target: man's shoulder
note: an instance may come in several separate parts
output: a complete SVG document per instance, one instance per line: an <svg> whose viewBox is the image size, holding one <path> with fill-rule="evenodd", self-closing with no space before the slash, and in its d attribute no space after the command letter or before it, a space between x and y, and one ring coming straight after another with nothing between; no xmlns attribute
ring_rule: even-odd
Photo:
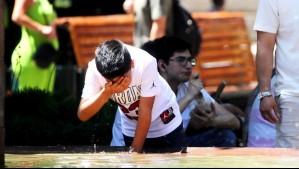
<svg viewBox="0 0 299 169"><path fill-rule="evenodd" d="M90 69L97 70L95 58L94 58L88 62L88 68Z"/></svg>
<svg viewBox="0 0 299 169"><path fill-rule="evenodd" d="M88 68L96 68L95 58L94 58L88 62Z"/></svg>
<svg viewBox="0 0 299 169"><path fill-rule="evenodd" d="M135 56L134 55L139 53L146 52L141 49L137 47L127 44L125 44L125 46L129 52L131 56Z"/></svg>
<svg viewBox="0 0 299 169"><path fill-rule="evenodd" d="M101 74L99 72L97 68L95 59L92 59L92 60L88 62L88 71L85 73L89 74L93 74L98 78L100 78Z"/></svg>
<svg viewBox="0 0 299 169"><path fill-rule="evenodd" d="M139 48L134 46L128 45L126 43L126 48L127 48L130 54L132 59L135 60L141 60L143 62L148 62L148 60L155 60L155 58L147 52L142 49Z"/></svg>
<svg viewBox="0 0 299 169"><path fill-rule="evenodd" d="M138 48L138 47L127 44L125 44L126 47L130 53L133 52L142 52L140 53L145 52L145 51L140 48Z"/></svg>

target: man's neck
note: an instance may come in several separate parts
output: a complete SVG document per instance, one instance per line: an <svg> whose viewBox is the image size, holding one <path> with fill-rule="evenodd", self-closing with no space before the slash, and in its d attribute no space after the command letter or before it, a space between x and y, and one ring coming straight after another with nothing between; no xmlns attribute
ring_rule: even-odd
<svg viewBox="0 0 299 169"><path fill-rule="evenodd" d="M164 73L161 74L162 76L167 82L171 88L173 92L177 95L178 89L178 87L181 82L178 82L174 79L168 77L167 74L162 74Z"/></svg>
<svg viewBox="0 0 299 169"><path fill-rule="evenodd" d="M167 81L174 93L177 95L178 89L178 85L179 87L180 82L171 81Z"/></svg>

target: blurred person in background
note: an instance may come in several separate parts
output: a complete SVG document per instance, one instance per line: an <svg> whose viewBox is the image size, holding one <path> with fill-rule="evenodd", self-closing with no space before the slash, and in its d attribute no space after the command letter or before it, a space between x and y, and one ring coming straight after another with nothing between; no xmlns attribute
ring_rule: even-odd
<svg viewBox="0 0 299 169"><path fill-rule="evenodd" d="M275 139L276 135L275 124L272 123L268 121L263 118L259 109L260 101L258 95L259 89L258 85L253 91L249 99L248 106L247 104L246 111L246 115L243 133L244 140L243 140L245 148L246 147L275 147ZM274 90L273 90L276 79L275 74L275 69L273 69L272 73L271 86L273 96L274 94Z"/></svg>
<svg viewBox="0 0 299 169"><path fill-rule="evenodd" d="M57 51L59 47L58 38L56 32L56 28L54 24L52 24L53 20L57 18L57 16L52 4L50 4L48 0L15 0L12 16L12 21L17 24L21 27L21 38L19 42L15 48L12 54L11 60L12 68L14 76L13 91L21 90L27 88L36 88L48 91L53 93L55 78L55 63L50 64L47 68L43 68L39 67L33 59L33 56L38 48L44 43L48 43L52 45Z"/></svg>
<svg viewBox="0 0 299 169"><path fill-rule="evenodd" d="M276 140L275 147L288 148L299 148L299 132L298 128L299 120L299 87L299 78L298 74L299 70L299 65L295 63L299 60L299 49L297 44L299 43L299 24L298 20L299 12L297 8L299 5L299 1L291 0L259 0L254 27L254 29L257 33L257 48L256 61L259 90L260 108L261 114L264 119L276 125ZM274 61L275 57L275 65L276 73L275 75L276 81L274 85L274 96L271 92L271 78Z"/></svg>
<svg viewBox="0 0 299 169"><path fill-rule="evenodd" d="M167 26L167 16L169 15L172 5L173 0L125 0L123 4L123 8L126 13L135 15L134 16L135 25L134 34L134 46L139 47L143 46L142 45L150 40L153 40L162 36L165 35Z"/></svg>
<svg viewBox="0 0 299 169"><path fill-rule="evenodd" d="M210 12L223 11L224 10L225 0L211 0L212 6L209 10Z"/></svg>

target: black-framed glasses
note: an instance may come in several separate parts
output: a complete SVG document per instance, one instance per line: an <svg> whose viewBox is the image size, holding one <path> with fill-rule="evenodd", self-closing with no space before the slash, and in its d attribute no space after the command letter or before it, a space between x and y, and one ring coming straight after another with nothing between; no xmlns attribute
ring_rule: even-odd
<svg viewBox="0 0 299 169"><path fill-rule="evenodd" d="M182 67L186 66L188 61L190 62L192 66L195 66L197 62L197 60L193 57L186 57L180 56L174 59L169 59L169 61L174 61L178 62L181 66L184 66Z"/></svg>

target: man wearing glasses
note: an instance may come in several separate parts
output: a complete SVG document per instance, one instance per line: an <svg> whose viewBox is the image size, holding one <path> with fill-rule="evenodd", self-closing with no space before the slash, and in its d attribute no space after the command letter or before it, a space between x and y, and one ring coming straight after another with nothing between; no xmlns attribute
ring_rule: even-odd
<svg viewBox="0 0 299 169"><path fill-rule="evenodd" d="M164 37L145 43L142 48L157 59L158 66L158 70L161 75L168 83L175 94L180 107L180 111L182 112L183 123L183 127L186 134L186 142L189 147L236 147L236 136L232 130L238 130L241 126L240 121L230 112L215 101L203 88L201 80L197 73L192 73L193 66L196 66L196 59L192 57L189 51L190 47L188 43L178 38L164 36ZM209 100L214 104L211 104L208 110L197 104L196 100L201 92L205 99ZM121 143L121 138L117 136L117 114L115 123L113 127L113 139L111 145L114 146L123 146L120 144L116 144L117 142Z"/></svg>

